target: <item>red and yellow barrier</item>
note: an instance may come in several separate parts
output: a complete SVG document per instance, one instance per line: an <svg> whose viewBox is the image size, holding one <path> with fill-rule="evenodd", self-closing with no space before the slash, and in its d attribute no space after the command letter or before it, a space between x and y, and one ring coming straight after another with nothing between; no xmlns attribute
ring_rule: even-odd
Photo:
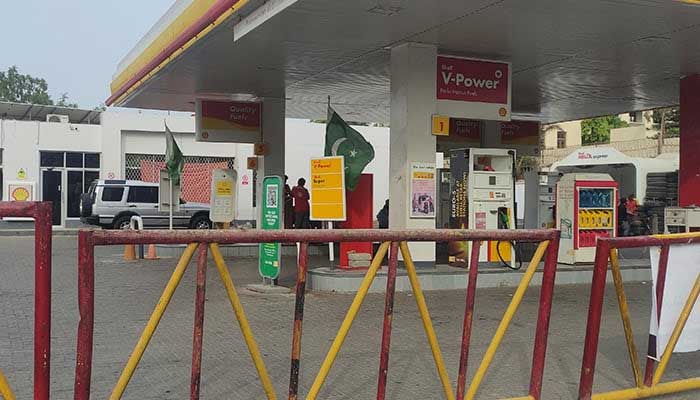
<svg viewBox="0 0 700 400"><path fill-rule="evenodd" d="M657 279L656 300L657 307L655 311L660 320L661 309L668 264L669 249L673 245L700 244L700 233L599 239L597 245L582 366L579 387L579 400L616 400L639 399L700 389L700 378L692 378L660 383L672 354L700 292L700 273L697 277L669 341L657 366L655 360L648 356L643 376L634 338L627 300L624 290L617 250L623 248L648 247L661 247ZM614 283L628 351L635 387L602 393L593 393L593 382L602 314L604 292L609 262Z"/></svg>

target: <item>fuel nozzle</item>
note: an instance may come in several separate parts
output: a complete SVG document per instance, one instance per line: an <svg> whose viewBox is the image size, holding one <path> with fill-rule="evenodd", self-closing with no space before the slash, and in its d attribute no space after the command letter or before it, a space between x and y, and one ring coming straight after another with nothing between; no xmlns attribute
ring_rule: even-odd
<svg viewBox="0 0 700 400"><path fill-rule="evenodd" d="M498 217L497 224L497 228L500 229L508 229L510 228L509 219L509 215L508 208L506 207L499 207L497 211Z"/></svg>

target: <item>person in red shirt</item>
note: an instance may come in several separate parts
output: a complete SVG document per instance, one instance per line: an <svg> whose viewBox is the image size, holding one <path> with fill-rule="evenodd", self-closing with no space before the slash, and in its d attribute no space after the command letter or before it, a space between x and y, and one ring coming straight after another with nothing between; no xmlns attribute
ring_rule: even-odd
<svg viewBox="0 0 700 400"><path fill-rule="evenodd" d="M309 213L310 209L309 202L310 196L308 190L304 187L306 182L305 178L298 178L298 185L292 189L292 196L294 200L295 229L309 229Z"/></svg>

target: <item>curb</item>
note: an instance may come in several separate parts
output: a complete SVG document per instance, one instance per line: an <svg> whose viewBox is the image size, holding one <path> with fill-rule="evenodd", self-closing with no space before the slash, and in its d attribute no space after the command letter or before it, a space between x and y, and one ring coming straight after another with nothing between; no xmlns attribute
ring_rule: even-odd
<svg viewBox="0 0 700 400"><path fill-rule="evenodd" d="M34 229L18 229L14 230L0 230L0 237L30 237L34 236ZM52 235L53 237L62 236L77 236L80 229L61 229L59 230L53 230Z"/></svg>

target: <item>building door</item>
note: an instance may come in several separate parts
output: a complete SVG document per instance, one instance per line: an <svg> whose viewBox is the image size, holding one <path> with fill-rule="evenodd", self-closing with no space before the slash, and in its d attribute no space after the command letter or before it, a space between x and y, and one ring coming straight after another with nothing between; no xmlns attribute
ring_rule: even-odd
<svg viewBox="0 0 700 400"><path fill-rule="evenodd" d="M53 217L52 218L52 225L61 225L62 221L62 194L61 190L62 182L62 171L46 170L42 170L42 201L51 201L53 205L52 210Z"/></svg>
<svg viewBox="0 0 700 400"><path fill-rule="evenodd" d="M83 171L67 170L67 218L80 218L80 197L84 191L83 178Z"/></svg>

